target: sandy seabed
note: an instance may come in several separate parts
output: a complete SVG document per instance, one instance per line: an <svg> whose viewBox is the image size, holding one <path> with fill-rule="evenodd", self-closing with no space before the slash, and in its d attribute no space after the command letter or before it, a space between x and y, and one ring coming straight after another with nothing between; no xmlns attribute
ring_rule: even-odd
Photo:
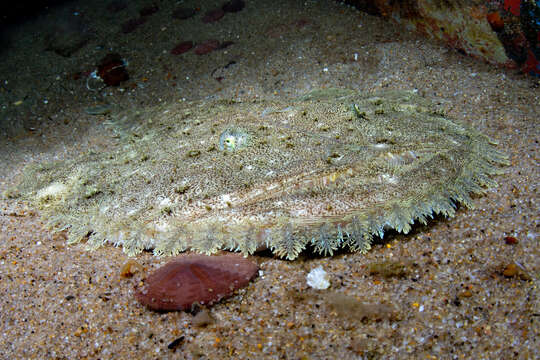
<svg viewBox="0 0 540 360"><path fill-rule="evenodd" d="M0 191L12 184L23 167L30 162L71 157L89 149L107 149L113 142L103 133L109 115L90 115L84 110L103 103L140 108L177 101L226 98L245 102L256 98L291 98L321 87L343 87L363 91L383 89L413 89L443 107L449 115L478 129L499 142L500 149L506 151L512 164L497 179L499 187L475 199L475 210L460 209L453 219L438 218L406 235L389 234L366 255L342 252L332 257L315 257L306 252L296 261L284 261L263 253L252 257L262 268L258 277L233 297L208 310L214 321L205 327L193 321L193 314L182 312L155 313L139 305L133 296L133 289L147 274L168 260L145 253L135 259L145 269L129 279L120 276L122 267L129 259L120 248L109 246L86 252L84 243L66 246L64 234L47 232L37 213L16 200L0 199L0 357L7 359L142 359L191 358L226 359L538 359L540 355L539 257L538 156L540 93L538 79L476 61L376 18L330 1L248 1L242 12L227 14L216 23L201 23L203 12L220 6L221 1L180 2L201 9L194 17L183 21L170 18L176 2L158 2L159 11L132 33L122 34L119 25L133 17L148 3L134 0L125 10L104 16L108 1L74 2L10 30L0 65L0 114L3 126L0 141ZM44 49L44 34L60 18L73 15L76 10L93 28L94 38L67 59ZM118 87L110 87L99 92L87 90L86 76L103 56L114 50L127 60L130 80ZM198 56L192 51L176 56L169 52L180 41L202 42L209 39L234 42L229 47ZM329 273L331 288L320 292L306 286L306 273L320 265ZM391 270L375 273L376 266Z"/></svg>

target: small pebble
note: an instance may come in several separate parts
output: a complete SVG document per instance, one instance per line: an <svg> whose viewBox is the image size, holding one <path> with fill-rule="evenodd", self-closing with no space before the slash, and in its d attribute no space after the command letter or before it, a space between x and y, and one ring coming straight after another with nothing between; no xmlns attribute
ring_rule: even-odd
<svg viewBox="0 0 540 360"><path fill-rule="evenodd" d="M511 236L505 236L504 239L505 243L509 245L513 245L518 244L519 241L515 237Z"/></svg>
<svg viewBox="0 0 540 360"><path fill-rule="evenodd" d="M532 278L529 274L529 273L525 267L516 262L512 262L505 267L502 273L505 277L512 278L516 277L522 280L526 281L530 281Z"/></svg>
<svg viewBox="0 0 540 360"><path fill-rule="evenodd" d="M143 269L143 267L133 259L130 259L123 265L120 272L120 276L123 278L129 278L133 276L136 272L144 270Z"/></svg>
<svg viewBox="0 0 540 360"><path fill-rule="evenodd" d="M288 322L286 325L286 326L288 329L292 329L294 327L294 323L292 322Z"/></svg>
<svg viewBox="0 0 540 360"><path fill-rule="evenodd" d="M180 337L172 341L167 347L169 349L174 351L172 352L175 352L177 348L181 346L183 344L184 340L184 336L180 336Z"/></svg>
<svg viewBox="0 0 540 360"><path fill-rule="evenodd" d="M503 275L506 277L513 277L517 274L519 270L518 266L514 263L509 263L505 268L503 272Z"/></svg>
<svg viewBox="0 0 540 360"><path fill-rule="evenodd" d="M192 325L196 327L205 327L214 323L215 319L211 316L210 312L206 309L203 309L197 313L193 318L192 321Z"/></svg>
<svg viewBox="0 0 540 360"><path fill-rule="evenodd" d="M329 289L330 285L327 272L320 266L310 271L306 277L307 283L312 288L320 290Z"/></svg>

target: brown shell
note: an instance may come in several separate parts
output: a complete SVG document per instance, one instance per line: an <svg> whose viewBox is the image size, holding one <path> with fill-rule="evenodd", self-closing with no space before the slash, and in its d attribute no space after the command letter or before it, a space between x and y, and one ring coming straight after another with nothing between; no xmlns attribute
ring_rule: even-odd
<svg viewBox="0 0 540 360"><path fill-rule="evenodd" d="M228 254L216 256L193 254L180 256L159 268L147 278L143 287L136 290L135 296L140 303L158 311L187 310L195 303L210 305L232 295L234 290L246 286L251 279L257 274L258 265L237 254Z"/></svg>

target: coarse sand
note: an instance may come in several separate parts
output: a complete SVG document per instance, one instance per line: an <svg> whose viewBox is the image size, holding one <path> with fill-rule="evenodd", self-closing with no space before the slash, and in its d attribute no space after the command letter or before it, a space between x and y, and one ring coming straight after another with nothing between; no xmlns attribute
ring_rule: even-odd
<svg viewBox="0 0 540 360"><path fill-rule="evenodd" d="M258 277L236 295L210 308L204 321L195 321L193 314L185 312L156 313L145 308L134 299L134 288L152 271L168 260L145 253L133 259L143 267L133 266L133 276L122 267L130 260L119 247L107 246L88 252L84 244L66 245L65 234L47 231L35 210L15 199L0 199L0 359L404 359L540 359L539 253L538 162L540 87L539 79L482 63L379 19L332 1L248 0L244 9L207 24L200 19L208 11L221 7L221 1L181 1L181 6L198 8L195 16L182 20L172 18L177 2L157 1L159 8L131 33L122 33L121 24L138 16L146 1L128 1L126 9L107 13L108 1L71 2L10 29L3 37L0 70L0 192L15 182L24 165L36 161L70 158L83 151L108 149L116 143L105 127L110 114L90 115L88 109L108 103L112 108L143 108L169 102L220 98L247 102L257 98L292 98L319 87L341 87L364 91L383 89L413 89L440 105L451 116L478 129L499 142L499 148L508 154L511 164L504 175L495 177L500 186L475 199L475 210L460 208L453 219L438 217L426 226L417 225L409 235L389 233L366 254L341 252L333 257L318 257L305 252L295 261L279 260L264 252L251 257L262 268ZM89 42L66 58L44 48L46 33L59 19L80 15L92 30ZM125 58L130 79L118 86L97 90L88 77L102 57L113 51ZM184 40L198 44L213 39L229 45L201 56L190 51L175 56L169 52ZM331 288L317 291L306 284L306 273L320 265L329 274Z"/></svg>

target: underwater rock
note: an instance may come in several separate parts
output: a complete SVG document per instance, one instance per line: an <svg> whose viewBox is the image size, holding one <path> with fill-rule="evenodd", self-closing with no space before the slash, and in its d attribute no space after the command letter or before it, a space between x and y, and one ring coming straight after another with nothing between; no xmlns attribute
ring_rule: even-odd
<svg viewBox="0 0 540 360"><path fill-rule="evenodd" d="M480 1L474 0L462 1L420 0L392 1L352 0L337 0L349 4L370 14L382 16L409 29L414 29L418 32L428 37L437 39L462 52L485 61L509 67L519 67L523 72L540 77L540 2L536 0L502 0Z"/></svg>
<svg viewBox="0 0 540 360"><path fill-rule="evenodd" d="M436 214L453 217L458 203L473 208L472 194L482 194L497 184L490 176L501 172L500 165L509 162L489 138L467 125L454 120L436 108L431 102L412 91L385 91L377 93L360 93L345 89L322 89L293 100L262 100L243 102L224 100L172 103L146 109L131 109L113 114L107 125L117 138L118 146L108 151L85 153L74 159L30 164L23 170L19 182L6 192L10 196L20 196L38 208L50 227L68 230L68 242L86 241L91 249L109 242L121 246L130 256L150 248L158 256L171 256L189 249L209 255L225 248L251 255L256 249L269 248L278 256L294 260L310 243L315 251L326 256L341 248L363 252L370 249L373 237L382 237L389 228L407 234L415 222L425 224Z"/></svg>
<svg viewBox="0 0 540 360"><path fill-rule="evenodd" d="M206 305L211 305L233 294L235 290L246 286L257 273L258 265L247 259L237 254L227 254L216 256L211 256L192 254L178 257L158 269L147 278L142 288L136 290L135 296L140 303L154 310L161 311L188 310L195 304Z"/></svg>

